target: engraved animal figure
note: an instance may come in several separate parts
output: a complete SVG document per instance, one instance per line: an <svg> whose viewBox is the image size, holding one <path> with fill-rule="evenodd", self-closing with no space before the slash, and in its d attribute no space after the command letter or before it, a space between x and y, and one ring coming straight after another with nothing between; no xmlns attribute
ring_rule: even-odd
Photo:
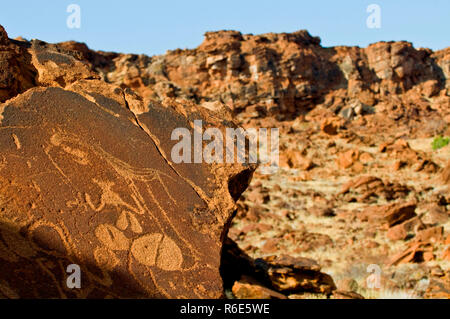
<svg viewBox="0 0 450 319"><path fill-rule="evenodd" d="M176 213L177 202L170 193L168 183L174 185L177 181L175 177L156 169L145 167L135 167L113 155L94 143L88 144L80 141L79 137L59 131L51 136L49 145L45 148L45 154L67 185L71 187L73 194L84 193L85 203L92 212L91 219L96 219L101 214L115 214L115 225L106 222L98 224L94 234L101 244L93 250L95 261L105 269L113 269L119 262L117 255L122 251L129 251L127 266L131 275L148 291L154 291L155 286L165 297L175 296L180 288L173 284L180 275L192 274L192 277L201 277L200 268L211 276L215 269L213 265L200 265L201 253L183 233L183 229L174 225L166 209L171 206L172 214ZM67 159L71 160L80 166L80 171L85 175L81 184L74 175L73 168L68 170ZM162 204L151 187L160 187L164 191L164 195L171 203ZM162 219L155 214L155 210L159 210L164 218ZM127 192L118 192L119 187L126 187ZM100 193L97 200L92 197L93 192ZM169 278L174 276L174 280L163 280L159 278ZM161 277L161 271L171 273ZM200 296L199 291L193 291L194 296ZM107 276L103 283L110 284ZM89 175L92 183L87 183ZM98 166L103 168L99 173ZM126 232L131 229L132 235ZM140 235L135 238L133 234Z"/></svg>

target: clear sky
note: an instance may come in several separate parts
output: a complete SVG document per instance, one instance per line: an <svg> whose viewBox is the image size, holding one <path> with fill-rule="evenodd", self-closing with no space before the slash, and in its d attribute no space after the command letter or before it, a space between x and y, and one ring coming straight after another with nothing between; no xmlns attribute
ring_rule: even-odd
<svg viewBox="0 0 450 319"><path fill-rule="evenodd" d="M321 37L323 46L346 45L366 46L371 43L382 40L406 40L412 42L415 47L428 47L434 50L450 46L450 0L310 0L306 1L300 0L226 0L220 1L208 0L121 0L41 0L37 1L9 0L0 4L0 24L4 26L11 38L22 36L27 39L37 38L49 42L57 42L69 40L84 42L93 49L131 53L160 54L169 49L184 48L194 48L202 42L204 32L226 29L238 30L244 33L291 32L301 29L306 29L313 35ZM381 10L381 28L367 28L366 21L369 15L366 11L369 4L378 4ZM69 4L79 4L81 11L81 27L71 29L67 27L66 21L70 14L66 11Z"/></svg>

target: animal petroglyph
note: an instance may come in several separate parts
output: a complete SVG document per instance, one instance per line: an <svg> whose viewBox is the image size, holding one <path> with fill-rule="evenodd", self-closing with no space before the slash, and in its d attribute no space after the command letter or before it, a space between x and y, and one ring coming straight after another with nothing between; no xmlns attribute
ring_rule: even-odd
<svg viewBox="0 0 450 319"><path fill-rule="evenodd" d="M113 156L100 147L95 145L88 145L80 141L77 137L66 134L56 133L50 139L51 145L55 147L61 147L63 151L69 155L69 158L81 165L87 165L89 162L87 153L92 154L97 158L103 159L117 174L121 178L126 179L130 187L130 191L136 200L140 197L134 183L138 181L145 182L159 181L167 192L167 196L175 203L175 201L168 191L163 179L169 179L173 181L173 177L158 170L150 168L140 168L134 167L123 161ZM98 208L93 204L90 195L86 193L86 201L94 211L100 211L108 204L116 206L122 206L139 214L143 213L142 209L135 200L136 207L126 202L117 194L112 191L113 182L101 181L94 178L91 180L102 189L102 194ZM63 177L67 178L66 174L57 163L57 159L51 156L52 147L48 147L45 151L58 171L60 171ZM70 145L76 145L76 148L69 146Z"/></svg>
<svg viewBox="0 0 450 319"><path fill-rule="evenodd" d="M180 249L172 239L159 233L154 233L145 235L135 240L132 245L131 250L132 255L141 263L147 266L153 266L155 265L164 270L169 271L180 270L183 260L182 254Z"/></svg>
<svg viewBox="0 0 450 319"><path fill-rule="evenodd" d="M134 116L125 108L114 108L119 116L111 116L79 94L56 88L32 89L8 103L8 115L0 126L0 251L0 280L5 280L20 297L81 298L116 297L217 298L223 294L219 269L221 240L224 222L231 216L234 202L217 205L218 200L230 200L227 183L210 180L211 188L223 189L223 199L217 199L211 206L207 197L201 196L192 179L207 180L213 175L204 168L195 168L190 176L176 171L161 153L147 132L132 122ZM65 286L67 274L65 270L70 263L80 265L83 280L81 289L69 289ZM24 285L9 281L16 269L24 274ZM97 104L110 103L100 97L95 99ZM32 290L25 282L32 282L37 288Z"/></svg>
<svg viewBox="0 0 450 319"><path fill-rule="evenodd" d="M119 229L124 230L126 230L130 225L131 230L135 233L142 233L142 228L138 220L134 215L132 212L126 211L122 211L122 212L117 220L116 225Z"/></svg>
<svg viewBox="0 0 450 319"><path fill-rule="evenodd" d="M94 251L94 255L95 259L99 266L100 267L104 269L111 270L120 263L117 257L114 253L114 252L109 249L105 247L96 247Z"/></svg>
<svg viewBox="0 0 450 319"><path fill-rule="evenodd" d="M142 215L148 213L159 226L163 229L163 224L145 204L148 200L143 199L143 193L147 193L156 206L163 214L169 224L190 249L194 250L191 245L180 233L173 225L166 212L153 192L150 183L155 182L160 184L165 193L172 203L172 205L176 205L176 201L170 193L166 184L165 180L175 181L174 177L153 168L140 168L134 167L112 155L99 146L93 144L89 145L80 141L77 137L64 133L56 133L50 138L51 146L46 149L47 155L55 167L68 182L73 185L73 181L69 176L70 172L67 172L59 162L66 161L64 158L60 159L52 156L53 151L53 147L59 147L66 154L78 164L83 165L87 162L98 161L106 162L109 167L115 172L117 177L126 181L126 182L132 202L125 200L113 190L114 182L97 180L97 178L92 178L92 182L98 186L101 190L101 195L97 206L89 193L85 193L85 199L90 208L97 212L104 211L106 206L121 207L129 211L138 215ZM139 222L133 215L130 218L133 227L137 233L141 232ZM84 163L80 163L80 154L90 154L83 156ZM141 182L142 186L138 187Z"/></svg>
<svg viewBox="0 0 450 319"><path fill-rule="evenodd" d="M123 233L112 225L102 224L97 227L95 231L96 237L107 247L112 250L128 250L130 245L130 241Z"/></svg>
<svg viewBox="0 0 450 319"><path fill-rule="evenodd" d="M12 134L13 139L16 146L18 150L21 149L21 144L19 139L16 134Z"/></svg>

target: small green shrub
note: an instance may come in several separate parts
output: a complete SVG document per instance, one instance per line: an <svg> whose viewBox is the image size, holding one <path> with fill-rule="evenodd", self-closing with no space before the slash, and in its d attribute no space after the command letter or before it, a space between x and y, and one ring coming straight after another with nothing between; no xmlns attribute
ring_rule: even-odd
<svg viewBox="0 0 450 319"><path fill-rule="evenodd" d="M450 138L446 137L438 136L439 137L435 137L431 145L433 150L436 150L441 148L444 147L450 143Z"/></svg>

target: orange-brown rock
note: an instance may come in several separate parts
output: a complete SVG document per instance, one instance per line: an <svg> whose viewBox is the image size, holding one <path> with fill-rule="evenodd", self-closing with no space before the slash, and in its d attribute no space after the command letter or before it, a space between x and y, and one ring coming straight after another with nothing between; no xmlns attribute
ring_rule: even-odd
<svg viewBox="0 0 450 319"><path fill-rule="evenodd" d="M325 118L321 123L321 130L325 133L329 135L336 135L338 134L338 130L340 126L340 119L338 118Z"/></svg>
<svg viewBox="0 0 450 319"><path fill-rule="evenodd" d="M226 226L233 211L233 198L240 193L229 194L228 185L235 176L239 176L238 192L249 179L244 170L230 170L229 180L223 175L223 183L203 164L192 170L197 175L189 175L161 155L162 142L157 145L151 137L159 134L154 128L145 130L133 123L134 115L115 101L100 96L93 102L76 93L56 88L35 88L3 105L2 136L0 143L2 158L0 186L1 192L1 235L3 240L1 278L20 297L89 297L110 295L120 297L219 297L222 293L222 280L219 274L221 244ZM83 275L83 285L81 290L71 290L64 286L64 268L73 263L80 265ZM163 108L152 112L159 112L169 118L177 113ZM182 125L182 116L178 115L178 126Z"/></svg>
<svg viewBox="0 0 450 319"><path fill-rule="evenodd" d="M449 161L446 166L443 170L441 174L441 178L444 183L450 185L450 161Z"/></svg>
<svg viewBox="0 0 450 319"><path fill-rule="evenodd" d="M434 204L429 206L428 211L429 212L426 212L422 218L423 222L427 224L433 225L446 223L450 218L449 214L448 213L444 207Z"/></svg>
<svg viewBox="0 0 450 319"><path fill-rule="evenodd" d="M329 246L333 246L333 240L326 234L309 232L305 230L295 230L285 234L283 237L286 240L292 242L297 248L294 249L294 252L299 253L313 250L319 247Z"/></svg>
<svg viewBox="0 0 450 319"><path fill-rule="evenodd" d="M408 142L403 139L399 139L392 143L384 143L380 145L380 150L389 154L389 156L394 158L398 160L394 164L394 170L398 170L403 167L406 166L414 167L414 171L420 171L428 173L436 173L440 167L435 163L431 160L427 154L421 151L417 151L412 149L408 143Z"/></svg>
<svg viewBox="0 0 450 319"><path fill-rule="evenodd" d="M321 272L321 268L318 263L311 259L305 258L296 258L289 256L276 256L274 255L263 258L254 259L250 257L231 239L227 238L224 245L224 252L222 258L222 265L221 272L224 278L225 287L234 287L235 290L242 288L244 294L257 293L265 294L269 291L264 292L258 287L243 286L235 283L242 279L247 283L260 285L284 294L310 292L315 293L330 294L336 287L332 278L328 275Z"/></svg>
<svg viewBox="0 0 450 319"><path fill-rule="evenodd" d="M337 166L341 169L346 169L350 167L358 160L359 156L359 151L357 150L349 150L347 151L339 154L337 159L336 160Z"/></svg>
<svg viewBox="0 0 450 319"><path fill-rule="evenodd" d="M337 290L333 291L333 296L332 294L333 299L363 299L365 298L361 295L355 292L349 291L348 291Z"/></svg>
<svg viewBox="0 0 450 319"><path fill-rule="evenodd" d="M32 57L32 62L38 73L37 78L38 85L45 86L58 86L63 87L78 80L87 79L99 79L100 77L97 73L93 71L91 66L87 63L78 59L70 54L72 53L63 49L59 46L54 44L48 44L39 40L32 40L29 51Z"/></svg>
<svg viewBox="0 0 450 319"><path fill-rule="evenodd" d="M448 105L449 73L448 68L449 48L434 52L428 49L416 49L410 42L380 42L372 44L365 48L340 46L327 48L320 46L320 38L311 36L306 30L291 33L251 35L233 31L207 32L203 43L197 48L189 50L172 50L163 55L150 57L143 55L121 54L90 51L85 45L67 42L58 45L63 48L79 52L80 59L88 60L104 79L119 86L133 88L144 100L145 104L156 99L161 101L168 97L193 100L200 103L218 101L223 102L237 112L247 112L249 118L269 116L276 114L287 117L304 113L316 105L320 105L347 120L367 114L375 114L380 126L388 126L399 121L407 122L425 113L429 114L428 108L431 104L435 110L433 117L439 120L449 114ZM336 126L327 124L322 127L327 134L335 135Z"/></svg>
<svg viewBox="0 0 450 319"><path fill-rule="evenodd" d="M36 69L31 64L31 55L26 51L29 44L25 42L7 39L9 38L4 28L0 25L0 103L5 101L27 90L35 85ZM0 120L1 118L1 111L0 113Z"/></svg>
<svg viewBox="0 0 450 319"><path fill-rule="evenodd" d="M394 226L412 218L416 216L415 210L417 205L414 203L405 203L399 202L401 203L395 203L383 206L376 207L369 212L370 216L369 219L376 220L380 220L386 223L390 227Z"/></svg>
<svg viewBox="0 0 450 319"><path fill-rule="evenodd" d="M232 287L232 291L234 296L239 299L286 299L288 298L284 295L268 288L263 286L262 284L253 279L249 277L243 277L240 281L236 281Z"/></svg>
<svg viewBox="0 0 450 319"><path fill-rule="evenodd" d="M0 106L0 282L2 294L7 293L6 297L37 298L91 298L114 297L191 298L218 298L224 294L220 272L222 245L236 206L235 202L248 184L255 166L242 164L176 164L171 160L170 151L175 142L169 138L174 128L184 127L192 133L192 120L202 119L205 127L234 127L231 116L222 111L216 112L188 103L181 105L174 101L165 101L164 106L157 103L143 107L141 98L127 89L101 82L89 66L54 46L35 41L29 49L34 59L27 61L38 69L37 86L23 93L12 90L8 100ZM81 273L81 289L70 289L66 284L66 268L72 264L80 265ZM0 32L2 46L5 41L2 28ZM16 71L23 75L26 71L19 67ZM7 63L7 71L15 69Z"/></svg>
<svg viewBox="0 0 450 319"><path fill-rule="evenodd" d="M370 153L364 152L361 155L360 153L359 160L363 163L368 163L374 160L374 158Z"/></svg>
<svg viewBox="0 0 450 319"><path fill-rule="evenodd" d="M309 170L315 166L312 160L309 158L303 155L301 151L295 150L288 150L290 151L283 152L283 153L280 157L280 166L285 167L304 170Z"/></svg>
<svg viewBox="0 0 450 319"><path fill-rule="evenodd" d="M307 258L296 258L284 255L282 256L271 256L255 260L255 264L257 269L265 274L265 278L272 286L276 291L293 293L300 292L309 292L329 294L336 289L333 279L327 274L320 272L321 268L315 261Z"/></svg>
<svg viewBox="0 0 450 319"><path fill-rule="evenodd" d="M402 224L391 227L389 230L388 230L386 235L389 239L394 241L399 240L405 240L408 235L408 233L405 228L403 224Z"/></svg>
<svg viewBox="0 0 450 319"><path fill-rule="evenodd" d="M387 201L395 199L403 198L409 194L410 190L407 186L394 182L385 182L380 178L373 176L363 175L350 180L342 186L342 188L338 195L342 195L350 201L355 199L359 202L366 202L374 198L384 197Z"/></svg>
<svg viewBox="0 0 450 319"><path fill-rule="evenodd" d="M436 243L442 240L443 238L444 230L443 226L437 226L435 227L427 228L419 231L416 235L415 240L415 241L422 242L427 242Z"/></svg>
<svg viewBox="0 0 450 319"><path fill-rule="evenodd" d="M405 249L392 257L388 265L397 265L403 263L409 263L413 262L418 263L425 261L429 261L434 259L433 247L430 243L418 242L413 242L408 244L406 249Z"/></svg>
<svg viewBox="0 0 450 319"><path fill-rule="evenodd" d="M441 258L444 260L450 261L450 246L447 246L442 253L442 254Z"/></svg>
<svg viewBox="0 0 450 319"><path fill-rule="evenodd" d="M413 233L417 230L419 230L425 228L425 226L422 222L420 218L417 216L389 228L386 234L387 238L394 241L397 240L405 240L408 236L409 234Z"/></svg>

